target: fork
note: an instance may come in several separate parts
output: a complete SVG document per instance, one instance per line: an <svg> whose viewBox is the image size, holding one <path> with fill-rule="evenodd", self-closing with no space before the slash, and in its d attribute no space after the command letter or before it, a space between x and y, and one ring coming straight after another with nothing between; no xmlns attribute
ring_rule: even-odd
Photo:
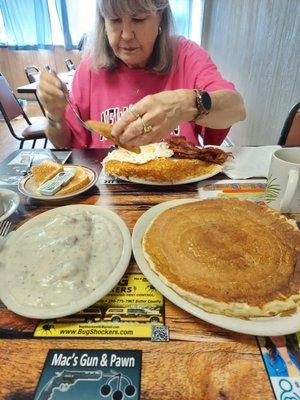
<svg viewBox="0 0 300 400"><path fill-rule="evenodd" d="M31 151L27 165L24 170L21 171L22 175L27 175L30 171L33 161L34 157L34 153L32 152Z"/></svg>
<svg viewBox="0 0 300 400"><path fill-rule="evenodd" d="M6 220L1 222L0 223L0 236L4 237L9 233L11 226L12 225L10 221Z"/></svg>
<svg viewBox="0 0 300 400"><path fill-rule="evenodd" d="M51 69L50 65L45 65L45 69L50 73L54 75L60 82L63 93L67 102L78 121L81 125L83 127L88 131L92 133L96 133L97 135L101 134L103 136L107 139L111 140L116 146L119 146L136 153L140 153L140 147L132 146L128 146L119 142L120 141L109 133L106 133L104 129L100 132L94 129L83 120L82 119L78 113L78 112L72 102L69 95L69 91L66 85L58 76L58 75L55 70ZM104 125L109 128L109 132L111 131L112 126L109 124L102 123L102 125Z"/></svg>

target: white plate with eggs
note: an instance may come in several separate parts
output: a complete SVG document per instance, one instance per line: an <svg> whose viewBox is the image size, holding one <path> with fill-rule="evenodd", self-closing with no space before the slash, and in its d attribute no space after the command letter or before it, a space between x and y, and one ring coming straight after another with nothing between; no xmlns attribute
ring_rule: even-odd
<svg viewBox="0 0 300 400"><path fill-rule="evenodd" d="M75 313L89 307L110 292L119 281L125 272L130 261L131 253L131 238L130 233L125 223L117 214L102 206L86 205L69 205L44 212L28 221L8 236L6 241L0 245L0 297L7 308L22 316L41 319L57 318Z"/></svg>
<svg viewBox="0 0 300 400"><path fill-rule="evenodd" d="M149 145L140 147L141 152L137 154L122 148L117 149L108 154L103 161L104 172L108 176L113 176L119 179L135 183L164 186L171 185L178 185L196 182L210 178L223 171L223 166L218 164L206 163L200 160L180 159L172 158L173 152L165 141ZM182 176L182 179L177 178Z"/></svg>

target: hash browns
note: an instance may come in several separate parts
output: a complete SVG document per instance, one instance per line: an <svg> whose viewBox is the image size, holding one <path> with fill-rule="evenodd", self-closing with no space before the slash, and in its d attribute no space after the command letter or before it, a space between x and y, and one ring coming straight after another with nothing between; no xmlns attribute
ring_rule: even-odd
<svg viewBox="0 0 300 400"><path fill-rule="evenodd" d="M142 179L147 181L162 182L174 182L187 180L199 176L209 174L215 171L219 166L211 163L199 160L164 158L157 158L159 159L152 160L144 164L135 164L127 162L122 162L114 160L109 160L105 162L104 167L106 173L117 177L136 178Z"/></svg>

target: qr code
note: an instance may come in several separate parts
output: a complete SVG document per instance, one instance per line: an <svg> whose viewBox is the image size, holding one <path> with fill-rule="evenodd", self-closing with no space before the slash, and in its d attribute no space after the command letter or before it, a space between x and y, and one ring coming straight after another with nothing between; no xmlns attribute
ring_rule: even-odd
<svg viewBox="0 0 300 400"><path fill-rule="evenodd" d="M163 325L152 325L151 340L151 341L158 342L169 341L169 329L167 326Z"/></svg>

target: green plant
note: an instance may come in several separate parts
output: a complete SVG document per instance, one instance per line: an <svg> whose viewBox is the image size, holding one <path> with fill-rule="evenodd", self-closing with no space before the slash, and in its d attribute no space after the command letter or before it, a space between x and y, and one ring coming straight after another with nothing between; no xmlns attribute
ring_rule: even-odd
<svg viewBox="0 0 300 400"><path fill-rule="evenodd" d="M280 185L273 182L277 181L276 180L276 178L273 178L273 180L271 174L268 178L267 182L266 189L265 197L266 203L269 203L276 199L278 197L280 190Z"/></svg>

